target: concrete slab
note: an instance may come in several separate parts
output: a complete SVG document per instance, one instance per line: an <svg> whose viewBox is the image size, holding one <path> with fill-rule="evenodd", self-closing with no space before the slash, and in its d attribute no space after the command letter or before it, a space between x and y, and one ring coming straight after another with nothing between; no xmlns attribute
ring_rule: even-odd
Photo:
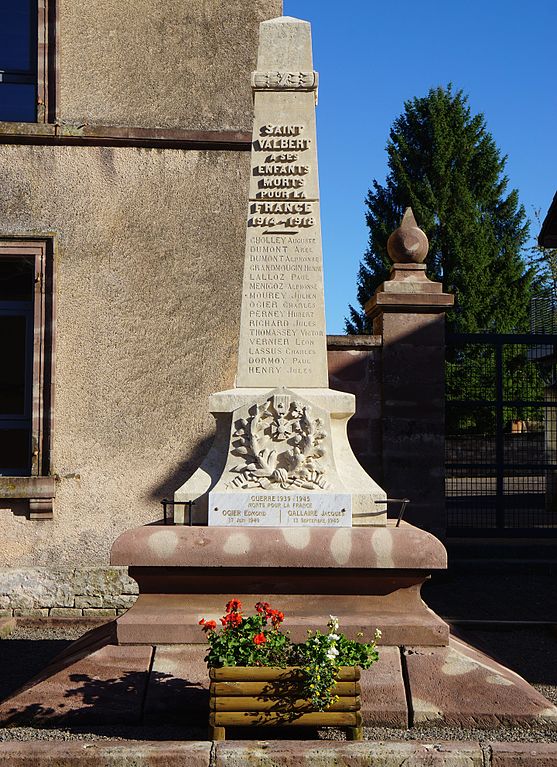
<svg viewBox="0 0 557 767"><path fill-rule="evenodd" d="M166 767L209 767L210 762L211 742L156 742L134 741L127 742L111 741L96 742L92 741L56 742L46 742L24 743L20 742L0 743L0 763L5 767L95 767Z"/></svg>
<svg viewBox="0 0 557 767"><path fill-rule="evenodd" d="M248 743L230 741L216 742L214 767L298 767L306 764L315 767L397 767L484 767L482 751L478 743L447 743L425 744L414 742L360 742L356 743L313 741L252 741Z"/></svg>
<svg viewBox="0 0 557 767"><path fill-rule="evenodd" d="M125 724L140 723L143 703L151 657L153 651L152 647L121 647L113 645L107 645L73 661L66 658L57 662L46 670L41 676L0 704L0 724L10 726L31 722L36 726L59 724L69 725L94 724ZM88 653L86 646L81 652Z"/></svg>
<svg viewBox="0 0 557 767"><path fill-rule="evenodd" d="M557 744L553 743L496 743L488 743L491 753L491 767L557 767Z"/></svg>
<svg viewBox="0 0 557 767"><path fill-rule="evenodd" d="M439 724L472 728L479 727L484 728L530 724L540 721L557 725L557 709L520 676L477 650L452 637L449 646L442 648L409 647L405 649L404 658L407 668L414 724Z"/></svg>
<svg viewBox="0 0 557 767"><path fill-rule="evenodd" d="M207 725L209 712L209 674L204 660L207 650L205 645L164 645L156 647L146 695L143 720L145 724L177 722L185 724Z"/></svg>
<svg viewBox="0 0 557 767"><path fill-rule="evenodd" d="M398 647L384 647L380 649L379 661L369 669L361 671L361 701L363 721L365 726L381 726L406 728L408 724L408 714L405 689L402 673L400 651Z"/></svg>

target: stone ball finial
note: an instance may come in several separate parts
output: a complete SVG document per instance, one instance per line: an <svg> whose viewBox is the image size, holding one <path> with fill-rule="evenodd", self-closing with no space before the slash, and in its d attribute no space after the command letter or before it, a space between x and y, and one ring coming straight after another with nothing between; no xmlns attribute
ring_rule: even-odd
<svg viewBox="0 0 557 767"><path fill-rule="evenodd" d="M393 263L414 263L418 264L424 262L428 253L429 243L426 235L418 226L412 210L409 206L405 211L400 226L390 236L387 243L387 248L388 254Z"/></svg>

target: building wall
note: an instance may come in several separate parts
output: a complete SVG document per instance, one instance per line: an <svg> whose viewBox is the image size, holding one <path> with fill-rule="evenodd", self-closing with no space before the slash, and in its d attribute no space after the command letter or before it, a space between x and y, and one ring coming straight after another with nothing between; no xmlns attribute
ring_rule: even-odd
<svg viewBox="0 0 557 767"><path fill-rule="evenodd" d="M252 120L251 72L255 67L259 22L282 14L282 0L233 0L225 4L209 0L139 0L136 4L121 0L58 0L56 24L57 125L0 123L0 238L49 238L54 246L55 304L52 473L58 477L53 520L32 521L26 514L26 501L0 499L0 609L77 609L74 597L133 595L132 582L103 586L96 574L106 567L112 541L124 530L161 517L160 500L182 484L206 450L214 422L206 407L210 392L233 386L236 365L249 167L249 136ZM219 131L219 144L205 134L202 148L193 148L188 131ZM21 591L21 584L37 597L15 604L7 595ZM62 597L41 581L53 579L71 585ZM95 593L88 594L77 571L90 573ZM140 142L126 139L126 127L144 129ZM92 139L83 126L102 126ZM103 609L97 598L93 600L87 609ZM126 606L113 599L108 610Z"/></svg>
<svg viewBox="0 0 557 767"><path fill-rule="evenodd" d="M55 241L56 311L52 472L59 476L53 520L35 523L4 510L0 515L0 535L5 544L0 552L0 565L18 566L107 562L111 543L121 530L156 519L160 511L159 501L182 483L211 432L212 418L206 409L209 392L233 386L239 325L245 210L249 156L247 152L184 151L134 148L23 146L0 146L1 187L6 193L0 202L1 234L25 237L50 233Z"/></svg>
<svg viewBox="0 0 557 767"><path fill-rule="evenodd" d="M118 0L58 0L58 111L60 122L73 124L179 128L184 129L251 131L252 121L251 71L255 69L259 21L282 15L282 0L229 0L225 3L213 0Z"/></svg>

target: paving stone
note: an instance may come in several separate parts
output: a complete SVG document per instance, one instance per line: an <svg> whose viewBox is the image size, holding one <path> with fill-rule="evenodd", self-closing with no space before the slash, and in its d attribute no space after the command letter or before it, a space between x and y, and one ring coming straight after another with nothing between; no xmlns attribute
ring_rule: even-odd
<svg viewBox="0 0 557 767"><path fill-rule="evenodd" d="M114 617L116 614L116 610L113 608L84 608L83 613L84 617Z"/></svg>
<svg viewBox="0 0 557 767"><path fill-rule="evenodd" d="M0 762L3 767L91 767L186 767L209 767L211 744L207 742L169 742L165 743L134 741L124 743L115 741L91 742L51 742L25 743L18 742L0 743Z"/></svg>
<svg viewBox="0 0 557 767"><path fill-rule="evenodd" d="M207 724L209 704L209 676L204 658L207 650L205 645L163 645L155 647L155 653L147 691L144 712L144 722L149 723L176 721L186 724L195 723L203 725Z"/></svg>
<svg viewBox="0 0 557 767"><path fill-rule="evenodd" d="M141 720L141 715L152 651L152 647L121 647L113 645L107 645L84 656L73 655L70 647L67 656L46 670L20 691L0 704L0 724L9 725L32 722L35 726L58 724L70 725L93 724L138 724ZM76 647L82 647L81 653L87 653L87 645L78 640ZM92 642L96 633L91 632Z"/></svg>
<svg viewBox="0 0 557 767"><path fill-rule="evenodd" d="M370 669L361 671L361 686L362 690L361 699L362 713L365 726L382 726L406 728L408 724L408 716L406 696L402 674L400 651L398 647L381 646L379 650L379 660Z"/></svg>
<svg viewBox="0 0 557 767"><path fill-rule="evenodd" d="M553 743L490 743L491 753L491 767L557 767L557 744Z"/></svg>
<svg viewBox="0 0 557 767"><path fill-rule="evenodd" d="M415 724L431 723L472 728L484 728L530 724L540 721L557 723L557 709L521 677L477 650L452 637L449 646L436 648L431 647L407 648L405 653Z"/></svg>
<svg viewBox="0 0 557 767"><path fill-rule="evenodd" d="M402 767L483 767L483 757L481 747L476 743L447 743L425 744L413 742L359 742L355 743L302 741L253 741L249 742L233 741L216 742L214 767L319 767Z"/></svg>
<svg viewBox="0 0 557 767"><path fill-rule="evenodd" d="M16 620L12 617L8 617L4 618L0 618L0 639L4 639L12 633L16 626Z"/></svg>
<svg viewBox="0 0 557 767"><path fill-rule="evenodd" d="M82 609L75 607L69 608L51 608L49 614L53 617L81 617L83 613Z"/></svg>

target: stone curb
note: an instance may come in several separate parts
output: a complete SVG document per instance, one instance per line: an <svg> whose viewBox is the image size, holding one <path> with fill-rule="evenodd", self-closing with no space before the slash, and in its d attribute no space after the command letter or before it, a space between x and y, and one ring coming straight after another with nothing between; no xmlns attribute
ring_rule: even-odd
<svg viewBox="0 0 557 767"><path fill-rule="evenodd" d="M309 740L305 741L263 741L187 742L179 741L157 742L140 741L6 742L0 743L0 762L3 767L110 767L203 767L324 767L404 767L557 767L557 743L513 743L441 742L433 743L406 741L363 742L353 743Z"/></svg>

